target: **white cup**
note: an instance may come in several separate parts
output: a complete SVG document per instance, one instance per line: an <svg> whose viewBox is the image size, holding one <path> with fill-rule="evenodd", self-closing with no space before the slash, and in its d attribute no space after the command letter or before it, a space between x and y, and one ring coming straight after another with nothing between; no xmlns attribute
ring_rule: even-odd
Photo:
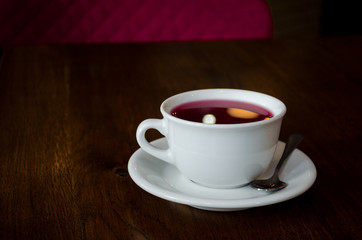
<svg viewBox="0 0 362 240"><path fill-rule="evenodd" d="M286 112L286 106L279 100L268 95L252 91L232 89L205 89L186 92L171 97L162 102L160 109L164 119L147 119L139 124L136 135L138 143L144 151L164 161L177 167L184 176L198 184L214 188L231 188L246 185L265 171L269 165L277 146L282 120ZM273 116L269 119L249 123L233 124L208 124L184 120L171 115L170 111L175 107L185 103L201 100L228 100L244 102L260 106L270 111ZM145 137L147 129L156 129L167 138L168 149L159 149L148 142Z"/></svg>

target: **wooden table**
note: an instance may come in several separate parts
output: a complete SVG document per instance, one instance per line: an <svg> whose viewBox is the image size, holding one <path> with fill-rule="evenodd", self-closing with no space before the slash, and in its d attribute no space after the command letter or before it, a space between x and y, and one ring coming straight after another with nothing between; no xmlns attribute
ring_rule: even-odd
<svg viewBox="0 0 362 240"><path fill-rule="evenodd" d="M307 39L174 43L144 43L124 44L2 47L0 81L0 239L361 239L361 170L361 123L362 37L339 37L326 39ZM139 147L134 136L138 123L147 118L162 118L158 107L164 99L177 93L201 88L232 88L253 90L270 94L286 103L288 110L283 123L280 139L285 141L288 135L296 131L306 136L299 148L313 160L318 172L317 181L307 192L293 199L277 204L233 212L214 212L201 210L161 199L146 192L134 183L128 174L127 165L129 158ZM149 139L160 138L158 134L150 132Z"/></svg>

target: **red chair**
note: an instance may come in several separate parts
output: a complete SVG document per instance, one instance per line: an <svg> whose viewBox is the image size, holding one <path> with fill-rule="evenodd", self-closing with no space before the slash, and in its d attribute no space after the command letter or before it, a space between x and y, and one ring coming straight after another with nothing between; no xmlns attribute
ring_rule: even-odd
<svg viewBox="0 0 362 240"><path fill-rule="evenodd" d="M0 44L41 44L64 43L90 43L113 42L167 41L221 40L228 39L255 39L272 37L272 20L269 8L264 0L37 0L13 1L0 0Z"/></svg>

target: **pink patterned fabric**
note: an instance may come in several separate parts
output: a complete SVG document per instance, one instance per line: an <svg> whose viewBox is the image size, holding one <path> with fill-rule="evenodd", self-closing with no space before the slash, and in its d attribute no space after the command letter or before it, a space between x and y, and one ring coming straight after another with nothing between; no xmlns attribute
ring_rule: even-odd
<svg viewBox="0 0 362 240"><path fill-rule="evenodd" d="M264 0L27 0L23 1L13 0L0 0L0 43L6 44L79 43L119 42L162 41L218 40L227 39L247 39L268 38L272 37L272 23L270 11Z"/></svg>

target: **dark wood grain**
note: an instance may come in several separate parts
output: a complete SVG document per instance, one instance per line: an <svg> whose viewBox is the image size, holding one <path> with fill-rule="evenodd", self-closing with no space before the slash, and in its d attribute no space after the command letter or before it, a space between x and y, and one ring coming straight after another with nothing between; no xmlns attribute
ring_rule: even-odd
<svg viewBox="0 0 362 240"><path fill-rule="evenodd" d="M0 77L0 239L361 239L361 140L360 136L361 124L362 37L324 39L299 39L217 42L113 44L105 45L23 46L5 47L2 52ZM142 120L153 117L160 118L159 106L164 99L179 92L195 89L217 87L247 89L267 93L284 101L288 108L280 138L284 141L290 133L299 132L306 136L300 147L315 163L318 173L317 180L312 188L300 196L282 203L243 211L222 213L205 211L163 200L147 193L133 183L127 172L128 159L138 147L135 137L136 128ZM150 139L160 137L150 132Z"/></svg>

